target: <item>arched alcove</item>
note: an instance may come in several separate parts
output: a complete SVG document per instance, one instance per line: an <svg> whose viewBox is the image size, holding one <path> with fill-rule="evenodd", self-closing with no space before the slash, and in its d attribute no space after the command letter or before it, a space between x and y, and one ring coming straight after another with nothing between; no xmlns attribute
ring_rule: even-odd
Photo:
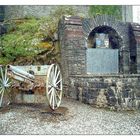
<svg viewBox="0 0 140 140"><path fill-rule="evenodd" d="M116 31L116 30L111 27L104 25L103 26L99 26L93 29L90 33L88 37L87 44L88 44L87 57L87 73L96 73L94 74L101 73L110 73L108 74L115 73L119 73L120 71L119 66L121 62L120 52L119 51L121 47L122 43L122 39L121 38Z"/></svg>
<svg viewBox="0 0 140 140"><path fill-rule="evenodd" d="M88 38L87 43L88 41L88 47L91 48L96 48L96 35L98 34L102 34L106 35L106 37L108 40L109 41L108 48L117 49L121 48L122 43L122 39L121 38L115 30L115 29L112 28L108 26L99 26L95 28L94 28L89 35Z"/></svg>
<svg viewBox="0 0 140 140"><path fill-rule="evenodd" d="M119 21L112 16L104 15L100 15L98 16L97 16L92 19L83 19L82 23L83 31L85 39L86 44L85 42L87 48L96 48L95 42L96 34L104 34L108 36L109 42L109 49L118 49L118 61L119 65L118 70L119 73L129 73L130 71L130 55L129 38L129 29L127 24L120 21Z"/></svg>

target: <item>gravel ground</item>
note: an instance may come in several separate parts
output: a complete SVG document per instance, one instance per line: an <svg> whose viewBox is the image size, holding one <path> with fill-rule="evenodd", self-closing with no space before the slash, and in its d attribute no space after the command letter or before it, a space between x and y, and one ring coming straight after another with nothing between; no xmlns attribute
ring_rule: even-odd
<svg viewBox="0 0 140 140"><path fill-rule="evenodd" d="M46 106L44 105L32 105L34 104L26 105L11 105L7 108L1 109L0 112L0 134L13 134L11 135L20 134L25 134L29 135L34 134L48 134L52 135L59 134L128 134L126 135L133 134L140 134L140 112L131 111L119 112L111 111L103 109L98 109L71 99L63 99L61 106L57 111L53 112Z"/></svg>

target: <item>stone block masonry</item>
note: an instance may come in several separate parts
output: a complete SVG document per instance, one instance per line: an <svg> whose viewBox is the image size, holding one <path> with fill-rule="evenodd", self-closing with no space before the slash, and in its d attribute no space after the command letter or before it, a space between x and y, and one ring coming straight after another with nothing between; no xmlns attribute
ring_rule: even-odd
<svg viewBox="0 0 140 140"><path fill-rule="evenodd" d="M85 103L98 107L105 107L113 109L125 109L127 110L140 109L140 75L82 75L78 76L74 75L76 76L71 76L69 79L69 95L70 97L81 101L81 102Z"/></svg>
<svg viewBox="0 0 140 140"><path fill-rule="evenodd" d="M63 73L63 83L64 87L63 91L65 95L78 100L84 103L90 104L90 105L98 107L109 108L118 110L121 109L131 110L136 109L140 109L140 90L139 57L139 42L136 38L134 27L131 27L131 34L129 33L130 27L128 23L124 23L117 20L112 17L108 16L98 16L93 19L82 19L79 17L65 17L60 21L59 26L59 38L61 49L61 65ZM107 75L103 74L96 74L92 73L87 75L87 58L86 54L88 37L95 29L105 27L109 27L110 28L115 31L118 36L119 45L118 46L119 54L118 58L119 62L119 73ZM135 42L132 46L132 42ZM130 74L134 72L136 74Z"/></svg>
<svg viewBox="0 0 140 140"><path fill-rule="evenodd" d="M64 23L61 23L60 21L59 28L59 37L61 49L61 63L63 74L64 87L66 84L66 88L64 89L64 93L67 93L68 79L69 75L78 75L85 74L86 72L86 53L86 49L84 46L84 39L82 27L82 23L80 18L78 17L73 17L69 20L67 20L67 17L64 17L64 19L62 22L64 21Z"/></svg>

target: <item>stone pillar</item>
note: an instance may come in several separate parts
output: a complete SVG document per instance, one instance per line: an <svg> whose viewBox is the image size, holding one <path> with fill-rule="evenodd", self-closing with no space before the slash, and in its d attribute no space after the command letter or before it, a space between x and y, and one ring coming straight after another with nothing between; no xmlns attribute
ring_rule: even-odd
<svg viewBox="0 0 140 140"><path fill-rule="evenodd" d="M140 73L140 24L134 23L132 25L131 23L133 33L134 35L135 44L134 45L136 44L136 49L135 47L136 51L136 70L139 75Z"/></svg>
<svg viewBox="0 0 140 140"><path fill-rule="evenodd" d="M124 74L128 74L130 71L130 51L126 50L123 50L123 72Z"/></svg>
<svg viewBox="0 0 140 140"><path fill-rule="evenodd" d="M137 52L136 54L137 56L137 63L136 61L137 65L137 73L140 74L140 40L137 39L136 43L137 42L136 44Z"/></svg>
<svg viewBox="0 0 140 140"><path fill-rule="evenodd" d="M129 28L128 24L126 24L122 23L122 27L121 27L124 31L122 39L123 43L121 48L122 54L122 69L124 74L129 74L130 72L130 42L129 38L130 40L129 35Z"/></svg>
<svg viewBox="0 0 140 140"><path fill-rule="evenodd" d="M63 82L65 86L66 84L64 91L67 92L66 90L68 89L69 83L69 76L72 75L78 75L85 74L86 72L86 52L85 43L82 26L82 22L80 18L78 17L65 17L60 21L59 26L59 36L61 52L61 65L63 73Z"/></svg>

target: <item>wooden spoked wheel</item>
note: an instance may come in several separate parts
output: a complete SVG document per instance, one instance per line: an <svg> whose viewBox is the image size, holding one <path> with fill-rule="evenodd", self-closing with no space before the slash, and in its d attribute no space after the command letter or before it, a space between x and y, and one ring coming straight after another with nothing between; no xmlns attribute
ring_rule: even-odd
<svg viewBox="0 0 140 140"><path fill-rule="evenodd" d="M7 76L7 67L4 68L3 66L0 66L0 107L2 107L3 98L6 91L9 86L10 88L10 82L8 77Z"/></svg>
<svg viewBox="0 0 140 140"><path fill-rule="evenodd" d="M57 64L54 64L50 65L47 73L46 86L46 94L50 108L53 110L57 109L60 105L62 97L62 75L60 69L60 68Z"/></svg>

